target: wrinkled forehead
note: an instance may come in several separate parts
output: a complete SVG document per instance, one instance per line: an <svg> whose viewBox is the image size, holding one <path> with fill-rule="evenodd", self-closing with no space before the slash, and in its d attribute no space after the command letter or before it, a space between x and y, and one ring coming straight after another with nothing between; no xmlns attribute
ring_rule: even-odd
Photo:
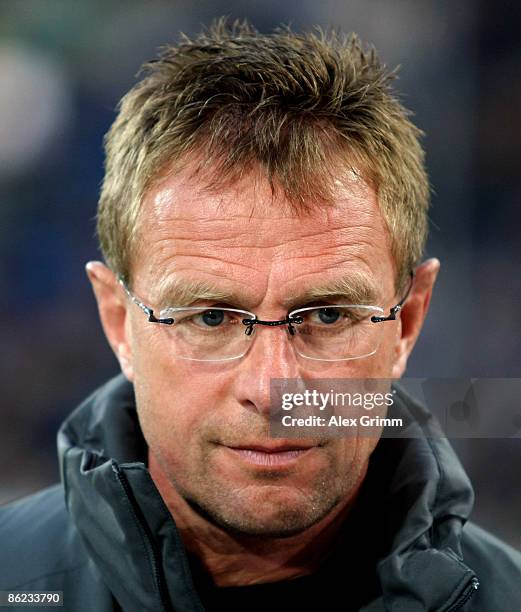
<svg viewBox="0 0 521 612"><path fill-rule="evenodd" d="M140 222L141 232L146 237L147 230L153 232L162 225L172 223L191 225L194 230L204 231L206 223L215 222L214 231L229 229L236 230L238 226L256 223L264 224L283 223L286 230L293 229L297 234L299 226L303 226L302 235L312 228L333 230L351 224L363 224L373 217L381 217L375 192L358 171L346 168L334 179L333 198L329 201L314 201L290 202L284 195L281 189L271 185L260 169L255 168L241 175L239 179L225 184L215 183L210 173L196 173L190 163L161 174L146 193L143 202Z"/></svg>
<svg viewBox="0 0 521 612"><path fill-rule="evenodd" d="M258 173L250 172L234 183L218 189L209 187L206 181L198 180L188 168L162 177L145 194L142 207L137 264L141 275L157 282L173 275L197 280L245 283L251 285L253 276L259 288L271 282L280 285L296 282L317 282L318 276L329 277L347 272L375 274L383 261L387 266L391 282L393 273L389 239L373 188L354 172L347 172L336 180L333 201L308 203L301 210L270 186L269 182Z"/></svg>

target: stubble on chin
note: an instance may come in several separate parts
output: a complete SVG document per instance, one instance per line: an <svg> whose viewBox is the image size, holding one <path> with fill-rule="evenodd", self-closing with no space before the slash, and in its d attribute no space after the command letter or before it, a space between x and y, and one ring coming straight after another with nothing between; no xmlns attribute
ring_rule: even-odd
<svg viewBox="0 0 521 612"><path fill-rule="evenodd" d="M242 536L261 536L275 538L288 537L302 532L324 519L345 497L352 487L352 473L347 473L342 479L333 473L317 474L313 482L303 488L288 475L277 471L264 471L260 474L252 474L250 484L235 487L232 482L213 477L211 471L211 463L207 460L200 475L189 478L189 488L185 487L172 474L170 479L174 487L187 504L201 517L212 524L229 532Z"/></svg>

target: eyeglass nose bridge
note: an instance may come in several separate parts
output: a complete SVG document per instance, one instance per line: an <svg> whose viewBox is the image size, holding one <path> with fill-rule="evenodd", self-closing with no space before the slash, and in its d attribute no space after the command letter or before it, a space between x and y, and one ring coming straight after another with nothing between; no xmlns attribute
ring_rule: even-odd
<svg viewBox="0 0 521 612"><path fill-rule="evenodd" d="M295 335L296 332L293 326L295 324L303 324L303 317L298 316L292 317L286 316L286 319L268 321L264 320L254 319L248 318L242 319L242 323L246 326L245 334L249 336L253 333L255 325L275 326L288 325L288 330L291 335Z"/></svg>

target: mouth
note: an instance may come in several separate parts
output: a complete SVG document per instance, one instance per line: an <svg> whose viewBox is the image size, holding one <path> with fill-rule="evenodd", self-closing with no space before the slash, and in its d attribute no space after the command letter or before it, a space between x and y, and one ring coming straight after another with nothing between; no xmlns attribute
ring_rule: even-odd
<svg viewBox="0 0 521 612"><path fill-rule="evenodd" d="M252 465L263 467L267 467L271 469L291 466L298 460L308 455L318 448L316 445L307 445L291 443L280 443L276 444L257 444L233 446L224 447L230 451L238 458Z"/></svg>

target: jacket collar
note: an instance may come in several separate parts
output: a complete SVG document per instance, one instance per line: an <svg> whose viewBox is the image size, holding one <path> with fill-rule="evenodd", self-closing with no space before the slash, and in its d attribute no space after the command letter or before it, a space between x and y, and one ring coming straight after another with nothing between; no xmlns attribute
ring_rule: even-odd
<svg viewBox="0 0 521 612"><path fill-rule="evenodd" d="M124 610L203 610L194 588L186 555L176 526L147 469L147 447L138 422L132 385L120 375L98 390L74 411L62 425L58 434L58 450L67 506L91 556L107 584ZM404 417L409 424L411 438L382 439L373 454L364 488L377 491L382 504L375 518L381 522L379 532L387 543L376 567L383 597L364 608L367 612L378 609L444 610L463 597L476 582L475 573L462 563L460 541L462 528L472 508L473 494L469 481L448 442L439 435L437 423L429 412L397 388L396 415Z"/></svg>
<svg viewBox="0 0 521 612"><path fill-rule="evenodd" d="M393 416L402 417L407 425L406 436L396 439L382 437L374 453L370 466L371 487L384 487L383 493L379 498L382 502L385 526L389 547L378 563L377 570L383 594L384 609L401 610L439 610L458 609L457 602L466 598L477 588L478 582L474 572L463 563L461 547L462 530L472 510L474 497L470 482L459 461L432 414L397 385Z"/></svg>

